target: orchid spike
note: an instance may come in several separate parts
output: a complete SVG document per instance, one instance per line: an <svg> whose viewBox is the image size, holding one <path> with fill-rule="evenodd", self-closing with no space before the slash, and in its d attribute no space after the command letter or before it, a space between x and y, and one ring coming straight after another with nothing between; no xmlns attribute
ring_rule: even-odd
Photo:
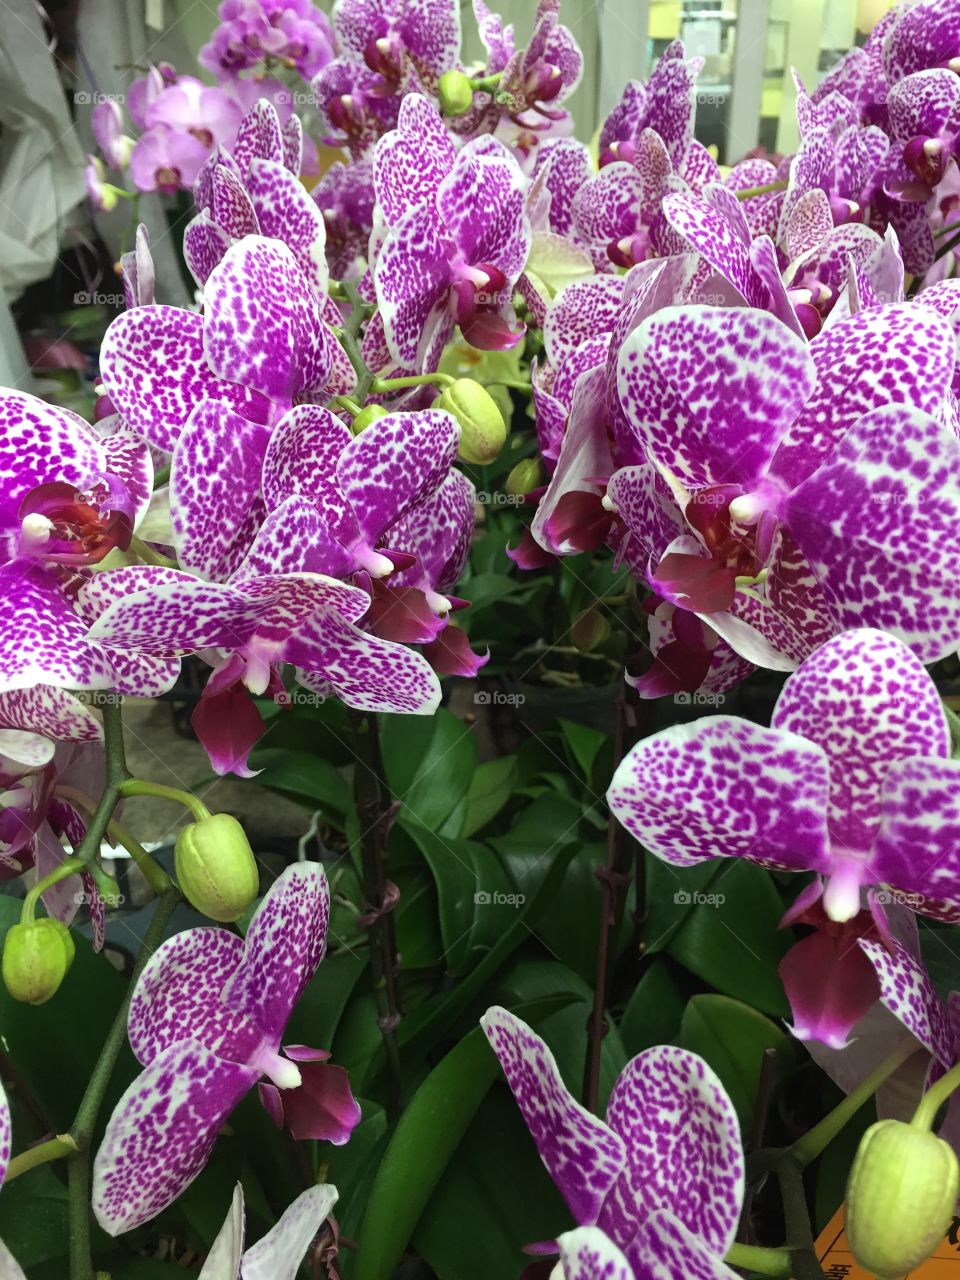
<svg viewBox="0 0 960 1280"><path fill-rule="evenodd" d="M225 929L200 927L175 935L160 946L146 966L134 990L128 1021L131 1047L145 1069L125 1093L110 1120L94 1163L93 1206L99 1223L113 1236L152 1219L190 1185L208 1159L223 1121L256 1083L262 1079L261 1095L272 1117L287 1121L295 1137L345 1143L361 1116L343 1069L325 1063L326 1052L291 1045L281 1054L281 1042L288 1019L325 953L329 900L326 878L319 863L299 863L285 869L253 915L244 941Z"/></svg>

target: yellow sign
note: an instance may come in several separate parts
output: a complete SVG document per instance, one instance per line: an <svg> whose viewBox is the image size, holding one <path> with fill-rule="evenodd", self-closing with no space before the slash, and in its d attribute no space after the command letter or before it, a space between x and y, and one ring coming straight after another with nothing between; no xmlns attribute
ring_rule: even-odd
<svg viewBox="0 0 960 1280"><path fill-rule="evenodd" d="M844 1231L845 1219L842 1205L816 1241L816 1252L827 1280L873 1280L872 1274L859 1266L853 1257ZM955 1217L945 1238L932 1256L922 1265L909 1273L909 1280L960 1280L960 1218Z"/></svg>

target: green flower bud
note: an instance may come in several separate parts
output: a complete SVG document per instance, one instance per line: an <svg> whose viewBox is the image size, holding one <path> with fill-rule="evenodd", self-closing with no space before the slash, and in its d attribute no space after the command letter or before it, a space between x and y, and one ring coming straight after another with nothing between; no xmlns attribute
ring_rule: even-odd
<svg viewBox="0 0 960 1280"><path fill-rule="evenodd" d="M388 410L377 404L371 404L362 409L353 419L350 425L350 429L355 436L359 434L374 422L388 414Z"/></svg>
<svg viewBox="0 0 960 1280"><path fill-rule="evenodd" d="M460 460L474 464L484 464L494 461L506 441L507 428L499 408L490 393L479 383L469 378L461 378L446 387L435 403L434 407L447 411L459 421L462 433L458 453Z"/></svg>
<svg viewBox="0 0 960 1280"><path fill-rule="evenodd" d="M940 1243L950 1225L960 1185L960 1167L951 1146L930 1132L900 1121L886 1120L873 1124L863 1136L849 1178L846 1200L846 1235L856 1261L880 1280L897 1280L921 1265Z"/></svg>
<svg viewBox="0 0 960 1280"><path fill-rule="evenodd" d="M539 460L535 458L528 458L520 461L512 468L507 477L505 487L508 494L516 496L523 496L536 489L541 482L541 470Z"/></svg>
<svg viewBox="0 0 960 1280"><path fill-rule="evenodd" d="M449 70L440 77L438 88L439 99L443 113L448 116L461 116L467 113L473 105L473 86L470 80L463 72L456 70Z"/></svg>
<svg viewBox="0 0 960 1280"><path fill-rule="evenodd" d="M254 856L242 825L230 814L216 814L182 828L177 838L175 849L175 870L180 889L195 908L203 914L215 920L227 922L236 920L253 902L259 889L259 876Z"/></svg>
<svg viewBox="0 0 960 1280"><path fill-rule="evenodd" d="M571 629L571 639L574 646L582 652L589 652L604 643L609 637L611 633L611 626L606 617L599 611L595 609L586 609L578 616Z"/></svg>
<svg viewBox="0 0 960 1280"><path fill-rule="evenodd" d="M8 930L4 944L2 960L2 974L5 986L14 999L34 1005L43 1004L51 998L59 988L74 958L75 950L73 939L68 928L61 922L51 917L45 917L14 925Z"/></svg>

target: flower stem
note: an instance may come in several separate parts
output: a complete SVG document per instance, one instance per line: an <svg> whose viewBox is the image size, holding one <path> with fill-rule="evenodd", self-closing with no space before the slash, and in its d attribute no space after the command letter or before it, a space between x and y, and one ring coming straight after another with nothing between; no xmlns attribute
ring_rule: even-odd
<svg viewBox="0 0 960 1280"><path fill-rule="evenodd" d="M593 1004L588 1024L587 1047L583 1083L583 1103L588 1110L595 1112L598 1105L602 1044L607 1028L605 1013L611 979L610 954L619 923L632 866L631 837L611 812L609 816L605 865L598 873L601 883L601 913ZM623 756L628 722L635 728L636 720L633 708L622 697L617 703L617 719L614 742L614 759L618 764Z"/></svg>
<svg viewBox="0 0 960 1280"><path fill-rule="evenodd" d="M130 548L146 564L169 568L176 568L176 562L170 558L155 550L140 538L135 535L131 537Z"/></svg>
<svg viewBox="0 0 960 1280"><path fill-rule="evenodd" d="M477 78L471 80L471 85L474 91L483 91L497 88L501 84L503 73L499 72L486 76Z"/></svg>
<svg viewBox="0 0 960 1280"><path fill-rule="evenodd" d="M911 1126L919 1129L930 1130L939 1109L960 1085L960 1063L957 1063L938 1080L937 1080L923 1096L911 1121Z"/></svg>
<svg viewBox="0 0 960 1280"><path fill-rule="evenodd" d="M768 1276L790 1278L792 1265L790 1252L784 1248L770 1248L736 1243L731 1246L724 1260L729 1266L751 1271Z"/></svg>
<svg viewBox="0 0 960 1280"><path fill-rule="evenodd" d="M386 876L387 838L393 815L384 783L376 714L368 714L359 720L357 731L358 759L355 782L359 822L364 895L366 902L366 921L370 934L370 956L371 976L378 1009L378 1023L384 1043L391 1085L389 1112L395 1118L402 1101L402 1076L397 1029L401 1017L393 911L389 883Z"/></svg>
<svg viewBox="0 0 960 1280"><path fill-rule="evenodd" d="M154 894L158 897L171 886L172 881L163 869L132 835L129 831L114 818L107 823L107 833L115 844L122 846L131 856L143 875ZM55 794L75 804L89 814L96 808L92 799L79 789L67 786L57 786Z"/></svg>
<svg viewBox="0 0 960 1280"><path fill-rule="evenodd" d="M452 376L438 372L429 374L415 375L386 379L374 378L370 390L372 394L383 394L398 390L424 385L436 385L445 387L453 384L455 380Z"/></svg>
<svg viewBox="0 0 960 1280"><path fill-rule="evenodd" d="M105 699L102 705L106 779L104 790L87 824L84 837L75 852L76 858L83 864L93 863L114 811L121 797L121 787L128 775L125 756L122 721L122 699L117 695Z"/></svg>
<svg viewBox="0 0 960 1280"><path fill-rule="evenodd" d="M775 182L750 188L738 190L735 194L738 200L742 200L769 193L785 190L788 184L786 180L775 181Z"/></svg>
<svg viewBox="0 0 960 1280"><path fill-rule="evenodd" d="M110 1028L67 1136L75 1143L77 1150L68 1167L68 1192L70 1235L70 1280L95 1280L90 1245L90 1149L103 1099L127 1034L127 1015L135 986L149 959L159 945L173 912L181 899L178 888L172 886L158 901L133 971L127 993Z"/></svg>
<svg viewBox="0 0 960 1280"><path fill-rule="evenodd" d="M822 1152L865 1102L869 1100L882 1084L920 1048L916 1041L907 1041L885 1059L826 1116L789 1148L801 1167L807 1166Z"/></svg>
<svg viewBox="0 0 960 1280"><path fill-rule="evenodd" d="M77 1146L74 1140L69 1134L57 1136L39 1144L19 1154L10 1161L5 1178L6 1183L36 1167L60 1158L71 1156L77 1152Z"/></svg>
<svg viewBox="0 0 960 1280"><path fill-rule="evenodd" d="M24 898L21 910L21 923L34 923L36 906L43 893L63 880L84 870L86 865L77 857L68 857L47 875L37 882Z"/></svg>
<svg viewBox="0 0 960 1280"><path fill-rule="evenodd" d="M359 332L368 307L359 294L356 284L352 281L343 281L340 287L345 298L351 305L351 310L345 319L342 327L336 331L337 338L349 358L357 376L357 385L352 397L361 405L367 399L374 376L362 355L359 340Z"/></svg>
<svg viewBox="0 0 960 1280"><path fill-rule="evenodd" d="M209 809L195 796L189 792L140 779L129 778L121 784L120 791L121 797L152 796L177 802L189 810L197 821L203 821L211 816Z"/></svg>

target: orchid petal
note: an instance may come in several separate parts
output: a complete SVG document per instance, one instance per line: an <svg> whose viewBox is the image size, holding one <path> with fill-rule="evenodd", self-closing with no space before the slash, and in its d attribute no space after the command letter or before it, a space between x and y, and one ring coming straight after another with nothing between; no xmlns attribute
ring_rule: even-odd
<svg viewBox="0 0 960 1280"><path fill-rule="evenodd" d="M244 1254L242 1268L243 1280L295 1280L306 1251L325 1220L329 1217L338 1199L337 1189L326 1183L309 1188L294 1200L274 1226Z"/></svg>

